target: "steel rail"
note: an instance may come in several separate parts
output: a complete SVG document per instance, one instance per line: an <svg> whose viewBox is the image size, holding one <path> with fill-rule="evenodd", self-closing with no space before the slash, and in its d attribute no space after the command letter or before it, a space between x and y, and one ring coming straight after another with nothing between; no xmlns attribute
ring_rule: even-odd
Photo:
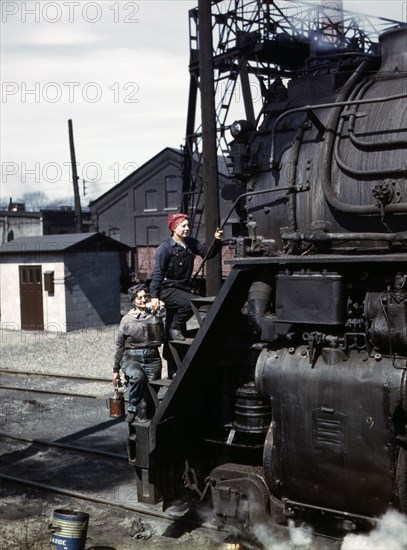
<svg viewBox="0 0 407 550"><path fill-rule="evenodd" d="M154 516L172 521L174 518L161 512L145 510L144 508L117 503L117 502L109 499L105 499L82 494L71 489L64 489L50 485L12 476L5 474L0 474L0 479L35 488L74 498L103 504L127 510Z"/></svg>
<svg viewBox="0 0 407 550"><path fill-rule="evenodd" d="M4 474L0 474L0 479L14 483L46 491L76 499L89 501L142 514L146 516L151 516L173 522L174 520L188 524L197 527L207 529L213 531L220 531L227 533L231 532L219 526L215 526L206 522L199 524L176 514L172 514L152 510L148 510L139 506L131 506L119 503L113 500L94 497L77 492L70 489L68 490L49 485Z"/></svg>
<svg viewBox="0 0 407 550"><path fill-rule="evenodd" d="M18 391L49 394L64 396L76 397L96 399L107 399L107 397L101 397L93 395L73 393L74 392L68 392L64 391L64 392L52 390L45 390L21 387L9 386L0 385L0 389Z"/></svg>
<svg viewBox="0 0 407 550"><path fill-rule="evenodd" d="M128 456L124 454L115 453L107 451L72 445L67 444L56 441L52 441L34 438L28 438L0 432L0 437L3 438L15 440L21 442L27 442L32 444L59 448L91 454L101 456L105 456L109 458L124 460L128 461Z"/></svg>
<svg viewBox="0 0 407 550"><path fill-rule="evenodd" d="M58 378L62 378L78 380L82 380L96 382L110 382L111 384L111 379L106 378L88 377L81 376L69 375L50 373L44 373L29 371L15 371L7 369L0 369L0 373L15 375L23 375L38 376Z"/></svg>

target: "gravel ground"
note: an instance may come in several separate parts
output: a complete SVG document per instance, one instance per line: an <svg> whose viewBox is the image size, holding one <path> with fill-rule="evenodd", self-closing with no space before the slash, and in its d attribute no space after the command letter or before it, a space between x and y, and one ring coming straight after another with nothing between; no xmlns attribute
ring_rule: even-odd
<svg viewBox="0 0 407 550"><path fill-rule="evenodd" d="M58 333L35 331L18 331L2 330L0 349L3 368L35 371L40 372L64 374L72 374L102 377L111 377L116 335L119 325L112 325L103 327L84 329L67 333Z"/></svg>
<svg viewBox="0 0 407 550"><path fill-rule="evenodd" d="M106 378L111 378L112 374L113 358L115 350L115 341L119 325L110 325L101 327L84 329L67 333L59 333L32 331L19 331L1 330L0 354L2 367L12 370L17 370ZM163 368L162 377L166 378L166 364L163 359Z"/></svg>

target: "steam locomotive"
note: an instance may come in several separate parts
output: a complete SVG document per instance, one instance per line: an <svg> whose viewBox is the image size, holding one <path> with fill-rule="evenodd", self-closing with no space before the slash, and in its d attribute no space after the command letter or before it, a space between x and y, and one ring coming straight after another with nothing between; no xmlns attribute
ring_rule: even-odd
<svg viewBox="0 0 407 550"><path fill-rule="evenodd" d="M242 233L236 240L236 253L230 274L216 298L196 299L196 311L206 310L194 339L171 343L179 359L179 369L150 422L132 424L129 436L129 459L136 469L139 501L152 503L169 501L188 492L211 505L215 522L227 526L252 526L257 522L286 524L290 518L319 518L353 528L379 517L391 508L407 514L407 183L406 179L407 29L401 25L380 35L380 55L370 56L345 51L308 60L288 83L276 78L266 96L257 128L245 120L237 120L231 129L230 157L234 167L233 205L241 220Z"/></svg>

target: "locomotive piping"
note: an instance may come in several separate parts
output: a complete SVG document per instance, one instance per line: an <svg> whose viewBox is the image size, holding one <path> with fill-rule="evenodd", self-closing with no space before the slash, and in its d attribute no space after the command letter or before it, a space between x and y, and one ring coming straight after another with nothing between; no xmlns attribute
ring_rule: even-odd
<svg viewBox="0 0 407 550"><path fill-rule="evenodd" d="M352 240L379 240L391 242L398 241L407 241L407 232L391 233L335 233L324 233L313 231L308 232L294 233L283 232L282 239L286 240L301 241L308 241L331 240L335 241Z"/></svg>
<svg viewBox="0 0 407 550"><path fill-rule="evenodd" d="M248 295L248 320L249 324L257 335L261 335L263 318L266 313L270 311L270 307L272 292L272 286L269 281L270 277L266 274L262 274L258 279L251 284Z"/></svg>
<svg viewBox="0 0 407 550"><path fill-rule="evenodd" d="M380 210L378 205L356 205L345 203L339 200L335 194L331 186L331 163L330 161L335 140L335 132L340 114L340 109L335 109L331 114L327 124L327 134L321 154L321 184L325 198L332 208L342 212L368 215L369 214L380 215ZM343 100L355 84L357 80L368 64L368 61L364 60L359 66L348 80L342 89L338 97L339 101L334 104L338 107L350 105L388 101L401 98L406 96L406 94L401 94L384 98L373 98L369 100L360 100L347 102ZM388 213L402 213L406 212L407 204L404 203L386 205L385 210Z"/></svg>
<svg viewBox="0 0 407 550"><path fill-rule="evenodd" d="M375 176L386 177L406 174L406 168L395 168L384 170L364 170L354 169L344 163L340 156L339 146L340 140L339 138L334 141L334 157L337 164L344 172L357 176ZM338 126L338 134L341 135L344 123L344 119L341 119ZM398 206L404 206L403 210L400 211L406 211L407 203L402 203ZM402 141L398 144L402 146ZM382 148L388 148L382 146ZM378 149L379 147L375 147Z"/></svg>
<svg viewBox="0 0 407 550"><path fill-rule="evenodd" d="M304 133L304 125L301 125L298 129L294 141L292 148L292 158L290 175L289 182L290 186L295 189L296 176L297 174L298 160L301 146ZM296 198L294 194L290 193L288 197L288 228L292 231L296 231L297 227L296 216Z"/></svg>
<svg viewBox="0 0 407 550"><path fill-rule="evenodd" d="M356 112L354 111L349 113L348 132L350 140L355 147L367 151L371 151L391 149L395 148L404 147L407 145L407 140L392 140L388 139L384 141L367 142L360 139L355 136L354 129L356 117ZM363 88L359 91L358 96L361 98L366 91L375 81L371 79L366 83L364 84Z"/></svg>
<svg viewBox="0 0 407 550"><path fill-rule="evenodd" d="M283 501L286 506L288 505L301 507L305 507L308 509L318 510L327 512L345 517L350 517L361 520L366 521L374 525L380 523L380 520L377 518L355 514L354 513L350 514L347 512L330 508L316 506L311 504L306 503L302 503L285 498L284 497Z"/></svg>
<svg viewBox="0 0 407 550"><path fill-rule="evenodd" d="M407 94L399 94L392 96L388 96L384 98L373 98L362 100L357 100L341 101L330 103L308 105L288 110L278 116L272 129L271 130L271 148L273 156L271 162L272 166L278 166L278 159L274 158L274 151L276 128L283 118L288 115L300 112L306 112L310 113L316 110L321 109L344 107L352 105L357 105L373 103L378 103L407 98ZM363 71L364 65L368 63L365 60L356 70L353 76L359 72L359 69ZM348 83L345 84L346 90L354 85L353 80L348 88ZM327 123L326 130L331 128ZM341 95L347 95L342 93L345 88L342 88Z"/></svg>

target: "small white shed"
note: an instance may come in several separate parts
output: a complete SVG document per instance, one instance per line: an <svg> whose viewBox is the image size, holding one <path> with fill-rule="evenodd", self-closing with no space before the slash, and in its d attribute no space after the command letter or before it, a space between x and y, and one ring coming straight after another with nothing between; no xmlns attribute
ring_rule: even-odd
<svg viewBox="0 0 407 550"><path fill-rule="evenodd" d="M2 245L0 249L0 291L1 323L2 329L19 330L42 330L54 332L65 332L91 327L114 324L120 322L120 277L126 265L126 257L129 247L111 238L96 232L19 238Z"/></svg>

